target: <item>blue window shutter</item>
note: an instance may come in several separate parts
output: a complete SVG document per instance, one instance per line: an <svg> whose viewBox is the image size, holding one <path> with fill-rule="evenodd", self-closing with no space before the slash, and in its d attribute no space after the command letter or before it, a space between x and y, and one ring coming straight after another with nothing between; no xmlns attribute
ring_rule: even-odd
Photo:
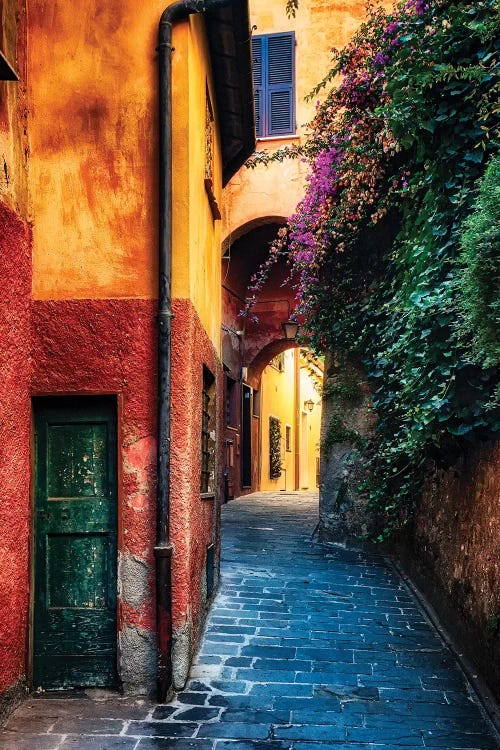
<svg viewBox="0 0 500 750"><path fill-rule="evenodd" d="M268 113L267 120L267 135L287 134L295 132L294 113L294 50L295 42L293 33L285 33L281 34L274 34L267 37L267 109Z"/></svg>
<svg viewBox="0 0 500 750"><path fill-rule="evenodd" d="M257 137L291 134L295 132L295 107L294 96L295 82L294 59L295 38L293 32L276 34L256 36L252 38L252 53L256 132Z"/></svg>
<svg viewBox="0 0 500 750"><path fill-rule="evenodd" d="M263 110L265 106L264 85L264 37L252 37L252 56L253 74L256 135L261 137L264 133L265 114Z"/></svg>

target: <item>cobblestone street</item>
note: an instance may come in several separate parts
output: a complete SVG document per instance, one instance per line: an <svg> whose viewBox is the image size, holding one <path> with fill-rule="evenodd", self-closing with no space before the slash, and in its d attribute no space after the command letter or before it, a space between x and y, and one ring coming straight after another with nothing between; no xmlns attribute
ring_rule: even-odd
<svg viewBox="0 0 500 750"><path fill-rule="evenodd" d="M499 747L451 654L428 623L413 597L381 557L310 541L317 521L317 496L282 493L278 495L256 495L233 501L223 509L223 583L210 616L205 637L186 689L171 705L161 706L93 691L72 698L50 697L30 698L16 711L0 737L0 750L228 750L315 750L326 744L341 749L420 747L451 750L494 750Z"/></svg>

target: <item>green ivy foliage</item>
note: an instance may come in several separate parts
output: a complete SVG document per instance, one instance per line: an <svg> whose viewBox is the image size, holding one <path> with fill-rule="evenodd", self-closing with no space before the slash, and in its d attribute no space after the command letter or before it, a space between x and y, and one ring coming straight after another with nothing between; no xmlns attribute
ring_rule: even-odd
<svg viewBox="0 0 500 750"><path fill-rule="evenodd" d="M459 284L460 303L459 308L460 316L457 332L469 348L471 361L481 367L500 366L500 169L500 157L496 156L491 161L481 182L479 194L472 212L462 226Z"/></svg>
<svg viewBox="0 0 500 750"><path fill-rule="evenodd" d="M281 424L279 418L270 415L269 420L269 438L270 460L270 479L277 479L282 475L281 456L281 441L282 437L281 432Z"/></svg>
<svg viewBox="0 0 500 750"><path fill-rule="evenodd" d="M460 3L430 3L428 10L409 25L387 86L389 101L379 110L401 147L394 161L393 186L403 172L406 184L385 196L385 205L396 213L399 232L382 258L383 276L376 277L376 288L361 305L353 306L351 325L358 337L353 342L369 353L364 359L375 387L374 405L380 418L372 458L373 477L367 484L372 507L384 513L378 540L408 521L420 494L429 461L443 469L452 466L464 452L499 434L500 422L497 397L499 329L495 325L494 278L498 279L498 218L489 213L490 229L485 233L485 198L479 212L473 212L472 200L487 159L498 150L498 120L494 92L498 92L498 5L492 2ZM482 251L474 257L472 234ZM470 214L464 238L463 221ZM486 178L487 191L493 178ZM470 336L472 326L477 334Z"/></svg>
<svg viewBox="0 0 500 750"><path fill-rule="evenodd" d="M334 66L317 88L329 87L324 103L319 106L306 145L287 154L309 160L310 174L306 195L272 249L273 258L288 255L311 343L319 351L351 352L363 360L373 388L378 430L370 450L371 473L363 487L380 522L374 537L381 540L408 521L420 495L425 474L431 466L451 467L464 452L498 436L500 421L498 398L498 261L499 207L498 196L500 8L499 0L405 0L387 14L375 3L370 3L367 20L347 48L334 53ZM251 164L285 158L286 151L261 156ZM252 291L256 293L263 280L256 277Z"/></svg>
<svg viewBox="0 0 500 750"><path fill-rule="evenodd" d="M366 446L366 441L358 432L347 427L343 419L341 413L334 412L330 414L328 428L322 442L323 451L328 454L335 445L346 443L354 445L357 448L362 448Z"/></svg>
<svg viewBox="0 0 500 750"><path fill-rule="evenodd" d="M334 397L341 401L349 402L353 403L362 401L363 395L363 390L358 380L352 377L347 377L339 377L335 380L324 384L322 391L323 398L326 399Z"/></svg>

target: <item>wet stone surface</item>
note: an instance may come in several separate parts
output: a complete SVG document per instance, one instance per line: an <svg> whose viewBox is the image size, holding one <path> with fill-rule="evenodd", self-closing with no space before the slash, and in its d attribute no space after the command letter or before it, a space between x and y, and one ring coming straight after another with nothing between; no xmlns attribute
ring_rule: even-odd
<svg viewBox="0 0 500 750"><path fill-rule="evenodd" d="M320 750L323 745L343 750L418 748L457 750L497 750L500 746L455 661L397 575L376 555L310 541L317 521L317 496L292 493L273 495L255 495L231 502L223 511L223 581L186 689L168 707L94 690L71 697L46 696L28 699L12 716L0 736L0 750Z"/></svg>

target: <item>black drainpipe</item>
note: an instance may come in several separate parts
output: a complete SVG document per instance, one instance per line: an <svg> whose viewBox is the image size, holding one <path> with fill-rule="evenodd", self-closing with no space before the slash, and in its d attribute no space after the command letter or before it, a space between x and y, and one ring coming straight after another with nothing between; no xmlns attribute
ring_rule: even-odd
<svg viewBox="0 0 500 750"><path fill-rule="evenodd" d="M157 667L157 697L159 702L165 702L171 690L172 682L172 607L171 562L173 549L169 536L170 478L170 415L171 377L171 318L172 222L172 73L171 60L173 23L185 19L190 15L230 4L234 0L180 0L166 8L160 19L158 42L159 80L159 293L158 316L158 453L157 476L157 524L155 553L156 565L157 633L158 662Z"/></svg>

